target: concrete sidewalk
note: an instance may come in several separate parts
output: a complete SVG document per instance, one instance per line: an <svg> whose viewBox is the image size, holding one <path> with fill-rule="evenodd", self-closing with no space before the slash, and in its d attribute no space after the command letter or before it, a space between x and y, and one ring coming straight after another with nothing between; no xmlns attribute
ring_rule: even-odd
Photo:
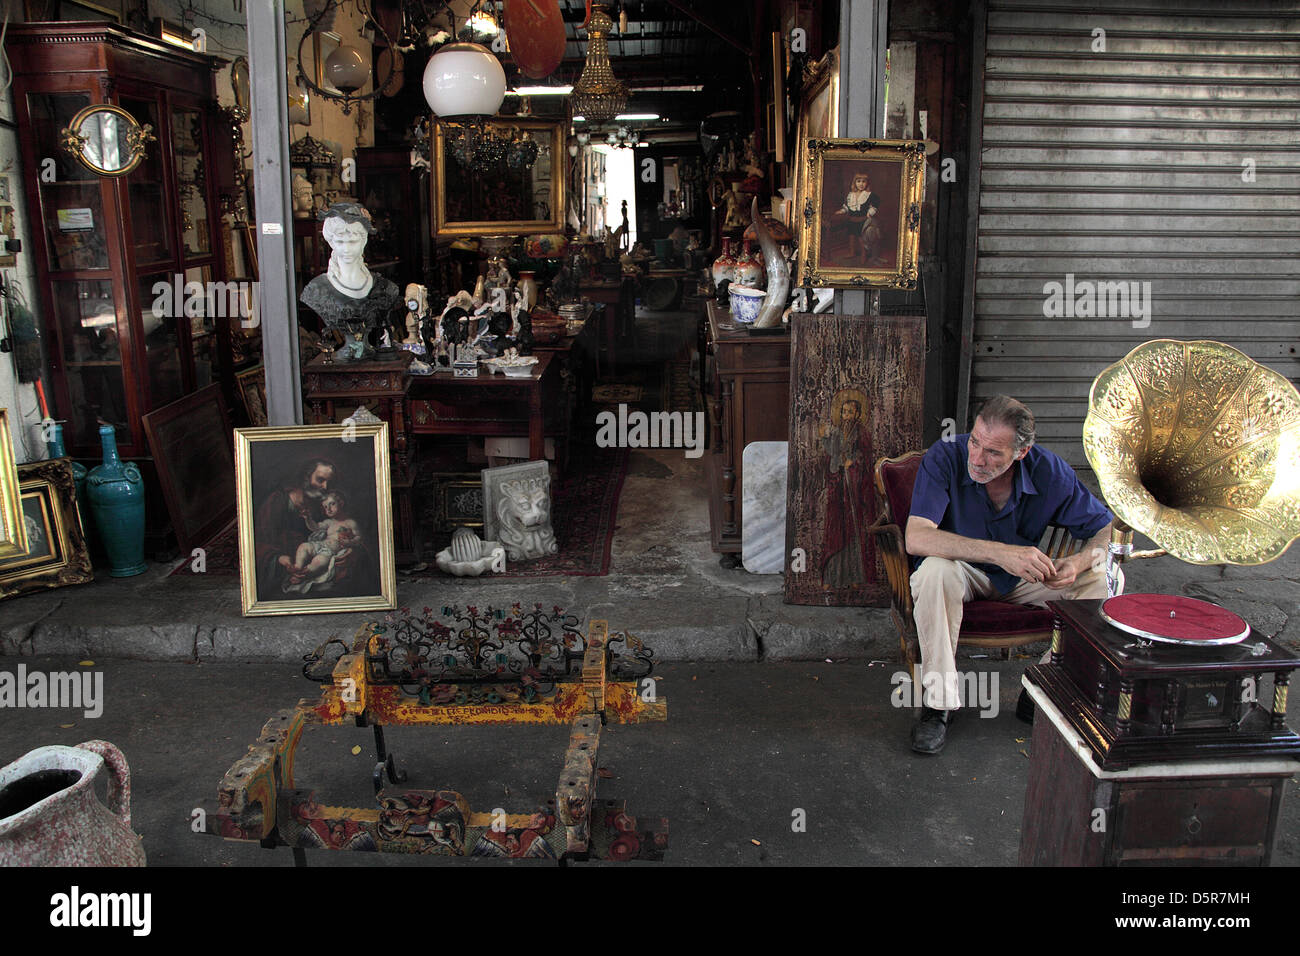
<svg viewBox="0 0 1300 956"><path fill-rule="evenodd" d="M398 606L488 605L509 606L512 602L558 604L585 619L606 618L614 630L630 630L648 643L661 661L771 661L837 658L898 660L897 638L887 608L818 608L783 605L781 576L722 569L710 548L703 462L670 450L633 451L619 509L609 576L526 579L398 579ZM0 655L64 655L168 661L296 661L331 635L348 638L375 613L241 618L237 576L169 576L170 566L156 565L135 578L113 579L101 571L93 584L35 594L0 603ZM1196 567L1168 557L1130 565L1127 589L1180 593L1220 602L1243 616L1265 635L1300 644L1300 546L1276 561L1259 567Z"/></svg>

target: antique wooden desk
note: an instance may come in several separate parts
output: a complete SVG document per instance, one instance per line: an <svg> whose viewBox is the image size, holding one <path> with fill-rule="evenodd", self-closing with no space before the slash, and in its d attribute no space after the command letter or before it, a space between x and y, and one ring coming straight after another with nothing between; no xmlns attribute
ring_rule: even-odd
<svg viewBox="0 0 1300 956"><path fill-rule="evenodd" d="M553 351L538 351L539 361L530 376L521 379L490 373L481 367L477 377L457 378L448 373L410 377L409 396L412 435L443 435L528 436L530 460L544 460L546 432L563 436L567 423L562 421L559 367Z"/></svg>

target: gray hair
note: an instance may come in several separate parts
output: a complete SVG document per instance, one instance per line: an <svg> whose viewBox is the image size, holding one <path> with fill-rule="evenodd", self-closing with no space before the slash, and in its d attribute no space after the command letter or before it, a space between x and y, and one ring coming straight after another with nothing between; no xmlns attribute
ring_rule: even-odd
<svg viewBox="0 0 1300 956"><path fill-rule="evenodd" d="M1033 413L1022 403L1008 395L1000 394L988 399L981 407L976 417L983 420L987 426L1002 425L1011 428L1015 434L1017 451L1033 444L1036 439L1036 425Z"/></svg>

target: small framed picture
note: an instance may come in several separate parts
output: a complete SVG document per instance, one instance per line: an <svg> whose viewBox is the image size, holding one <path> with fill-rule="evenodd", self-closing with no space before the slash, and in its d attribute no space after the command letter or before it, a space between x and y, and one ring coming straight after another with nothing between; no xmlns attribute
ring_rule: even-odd
<svg viewBox="0 0 1300 956"><path fill-rule="evenodd" d="M0 599L39 590L91 582L94 576L77 508L74 476L69 459L61 458L22 465L17 468L21 493L21 510L28 546L25 554L0 560Z"/></svg>
<svg viewBox="0 0 1300 956"><path fill-rule="evenodd" d="M388 424L332 425L235 429L235 460L242 611L245 616L394 609L396 594Z"/></svg>
<svg viewBox="0 0 1300 956"><path fill-rule="evenodd" d="M236 373L236 390L251 426L265 426L267 422L265 391L265 375L264 366L260 364L252 368Z"/></svg>
<svg viewBox="0 0 1300 956"><path fill-rule="evenodd" d="M915 289L918 279L919 237L924 180L924 145L921 141L829 139L810 139L804 144L806 160L796 207L799 233L799 284L820 287L858 288L873 287Z"/></svg>

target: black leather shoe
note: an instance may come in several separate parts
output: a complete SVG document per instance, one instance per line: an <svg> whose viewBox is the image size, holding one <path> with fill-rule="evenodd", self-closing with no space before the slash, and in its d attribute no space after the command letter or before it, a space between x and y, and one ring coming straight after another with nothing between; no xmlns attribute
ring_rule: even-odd
<svg viewBox="0 0 1300 956"><path fill-rule="evenodd" d="M929 754L938 754L943 748L946 741L946 730L956 717L956 710L942 711L923 706L921 717L913 727L911 733L911 747L915 752Z"/></svg>
<svg viewBox="0 0 1300 956"><path fill-rule="evenodd" d="M1027 689L1022 688L1016 707L1016 717L1023 722L1032 725L1034 721L1035 711L1035 705L1033 700L1028 693Z"/></svg>

